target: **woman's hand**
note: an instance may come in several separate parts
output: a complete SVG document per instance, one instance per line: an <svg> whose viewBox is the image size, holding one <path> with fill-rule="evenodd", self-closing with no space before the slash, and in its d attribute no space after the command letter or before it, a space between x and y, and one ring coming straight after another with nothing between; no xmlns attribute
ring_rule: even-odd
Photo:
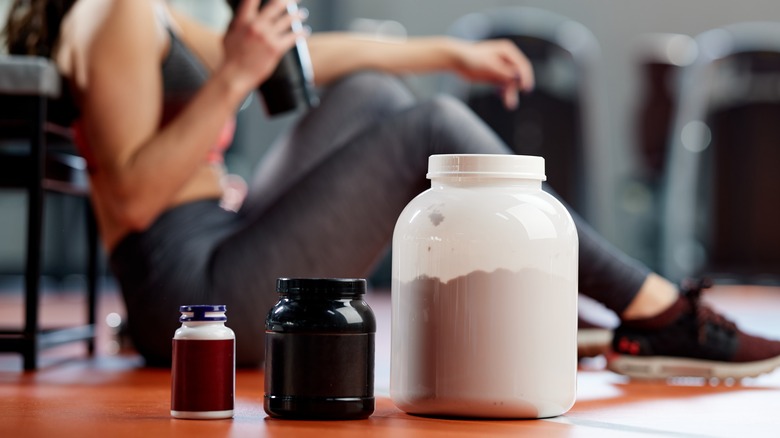
<svg viewBox="0 0 780 438"><path fill-rule="evenodd" d="M518 93L532 91L534 84L534 75L532 65L527 58L512 41L504 39L500 40L487 40L476 42L468 42L464 41L458 45L456 66L455 71L466 79L477 82L487 82L495 84L501 88L504 104L509 109L517 108L518 101Z"/></svg>
<svg viewBox="0 0 780 438"><path fill-rule="evenodd" d="M249 91L270 76L284 54L294 46L297 38L303 36L291 30L293 21L305 19L304 14L291 15L287 13L288 0L272 0L258 10L260 0L244 0L236 11L235 15L227 30L223 40L224 56L222 69L229 72L232 81Z"/></svg>

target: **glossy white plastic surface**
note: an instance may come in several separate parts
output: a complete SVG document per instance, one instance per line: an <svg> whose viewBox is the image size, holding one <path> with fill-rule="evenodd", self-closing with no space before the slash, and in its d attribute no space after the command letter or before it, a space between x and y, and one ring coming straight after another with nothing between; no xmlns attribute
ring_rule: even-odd
<svg viewBox="0 0 780 438"><path fill-rule="evenodd" d="M233 330L225 325L224 321L186 321L176 330L173 337L174 341L179 341L184 340L197 341L235 340L235 334ZM171 409L171 416L175 418L186 419L199 419L203 420L214 419L223 419L232 418L234 414L234 410L207 411L186 411ZM235 362L233 365L232 394L235 394ZM186 384L187 375L181 376L180 384ZM171 369L176 371L176 362L178 358L174 357L174 364ZM215 313L208 316L215 316L224 315L224 313L219 314ZM176 391L174 386L171 391ZM235 350L235 343L233 347Z"/></svg>
<svg viewBox="0 0 780 438"><path fill-rule="evenodd" d="M189 321L184 323L174 332L174 339L179 340L210 340L235 339L235 335L232 329L226 326L224 322L206 321Z"/></svg>
<svg viewBox="0 0 780 438"><path fill-rule="evenodd" d="M573 406L576 391L577 267L578 239L572 218L559 201L541 189L544 167L540 157L502 156L432 157L428 167L433 186L410 202L397 221L393 241L391 398L400 409L414 414L506 418L540 418L561 415Z"/></svg>

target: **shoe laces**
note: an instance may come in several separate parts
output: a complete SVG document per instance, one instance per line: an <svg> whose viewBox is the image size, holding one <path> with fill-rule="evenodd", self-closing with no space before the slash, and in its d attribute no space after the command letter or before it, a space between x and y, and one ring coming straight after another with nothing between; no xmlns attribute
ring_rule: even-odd
<svg viewBox="0 0 780 438"><path fill-rule="evenodd" d="M730 331L737 331L736 324L721 315L702 302L701 297L704 290L710 288L713 284L711 280L707 278L701 279L684 279L681 285L681 290L688 302L692 311L695 315L697 323L697 333L700 344L704 344L706 340L706 328L708 323Z"/></svg>

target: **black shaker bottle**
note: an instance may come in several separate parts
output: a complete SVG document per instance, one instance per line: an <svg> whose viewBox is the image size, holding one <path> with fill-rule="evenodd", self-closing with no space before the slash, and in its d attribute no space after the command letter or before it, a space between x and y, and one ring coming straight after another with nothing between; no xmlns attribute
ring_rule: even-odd
<svg viewBox="0 0 780 438"><path fill-rule="evenodd" d="M305 38L300 37L293 48L282 57L276 68L269 78L259 86L259 91L263 98L267 114L272 116L288 112L297 109L314 107L319 103L314 89L313 72L307 44ZM294 14L298 9L297 3L293 0L287 3L287 13ZM241 0L228 0L231 9L235 12ZM293 30L299 31L303 24L296 19L293 23ZM262 0L260 6L261 8L270 0Z"/></svg>

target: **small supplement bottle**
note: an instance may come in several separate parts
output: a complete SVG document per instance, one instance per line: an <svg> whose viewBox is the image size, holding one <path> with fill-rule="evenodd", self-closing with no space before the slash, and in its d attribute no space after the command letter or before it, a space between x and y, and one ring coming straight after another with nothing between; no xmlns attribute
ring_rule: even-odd
<svg viewBox="0 0 780 438"><path fill-rule="evenodd" d="M374 361L376 322L373 312L365 301L366 283L365 279L295 278L279 278L277 282L278 301L269 312L266 319L265 346L265 387L264 408L270 417L294 419L364 419L374 412Z"/></svg>
<svg viewBox="0 0 780 438"><path fill-rule="evenodd" d="M498 418L540 418L560 415L569 410L575 401L577 361L576 357L578 240L574 222L562 203L541 188L545 175L543 157L508 155L433 155L429 159L430 188L413 199L401 213L394 231L392 253L391 381L390 392L393 402L405 412L422 415Z"/></svg>
<svg viewBox="0 0 780 438"><path fill-rule="evenodd" d="M219 419L232 418L234 410L235 378L235 336L233 331L225 325L226 319L226 305L189 305L180 307L182 326L174 333L173 342L171 414L174 418L193 419Z"/></svg>

